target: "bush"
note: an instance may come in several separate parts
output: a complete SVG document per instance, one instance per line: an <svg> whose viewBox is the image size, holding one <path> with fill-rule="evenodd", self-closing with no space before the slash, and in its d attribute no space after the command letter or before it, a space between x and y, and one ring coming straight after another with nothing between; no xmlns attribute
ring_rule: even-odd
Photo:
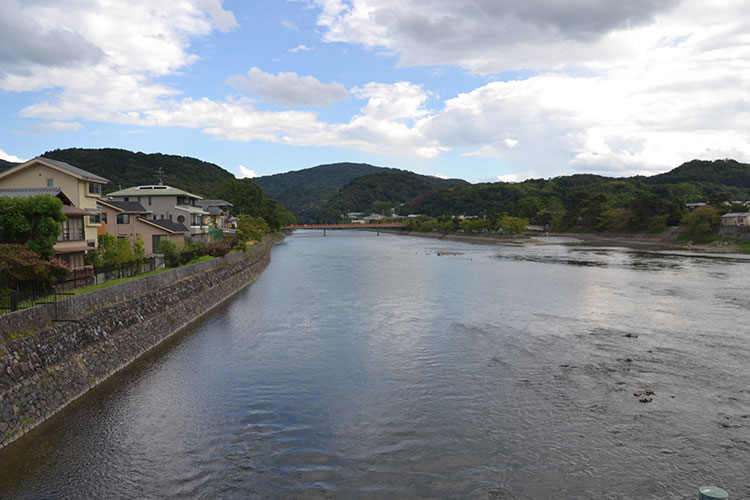
<svg viewBox="0 0 750 500"><path fill-rule="evenodd" d="M43 259L34 251L21 244L0 244L0 289L17 288L24 290L29 290L61 281L69 272L69 267L63 262L56 259L48 260Z"/></svg>

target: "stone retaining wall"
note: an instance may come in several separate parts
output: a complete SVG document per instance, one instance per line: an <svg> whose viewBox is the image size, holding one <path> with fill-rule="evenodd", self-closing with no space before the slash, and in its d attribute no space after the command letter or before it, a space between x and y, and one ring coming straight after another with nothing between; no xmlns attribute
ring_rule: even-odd
<svg viewBox="0 0 750 500"><path fill-rule="evenodd" d="M14 317L1 323L0 327L37 331L23 337L0 343L0 448L15 440L109 376L248 285L269 263L271 250L277 240L269 238L247 252L209 260L67 299L77 321L47 326L51 317L46 305L6 316Z"/></svg>

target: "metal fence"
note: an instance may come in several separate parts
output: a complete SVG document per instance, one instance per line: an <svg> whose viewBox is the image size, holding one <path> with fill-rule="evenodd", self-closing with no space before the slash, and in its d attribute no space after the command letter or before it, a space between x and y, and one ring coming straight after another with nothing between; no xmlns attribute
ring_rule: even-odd
<svg viewBox="0 0 750 500"><path fill-rule="evenodd" d="M48 304L54 306L54 321L70 321L71 319L61 300L74 294L71 292L65 292L61 291L55 286L41 286L36 288L24 290L14 289L7 289L0 292L0 313L11 312L44 304Z"/></svg>
<svg viewBox="0 0 750 500"><path fill-rule="evenodd" d="M110 280L134 276L153 271L161 267L161 259L152 256L138 261L134 261L113 265L98 266L92 268L92 283L99 284Z"/></svg>

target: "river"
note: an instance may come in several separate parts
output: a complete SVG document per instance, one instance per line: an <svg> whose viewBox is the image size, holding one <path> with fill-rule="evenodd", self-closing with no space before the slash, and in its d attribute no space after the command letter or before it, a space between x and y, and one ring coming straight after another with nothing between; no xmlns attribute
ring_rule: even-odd
<svg viewBox="0 0 750 500"><path fill-rule="evenodd" d="M750 261L742 258L650 253L622 249L563 245L491 246L354 231L297 232L272 251L272 263L249 289L88 393L0 453L0 499L103 498L344 498L695 499L699 485L717 484L736 498L750 498Z"/></svg>

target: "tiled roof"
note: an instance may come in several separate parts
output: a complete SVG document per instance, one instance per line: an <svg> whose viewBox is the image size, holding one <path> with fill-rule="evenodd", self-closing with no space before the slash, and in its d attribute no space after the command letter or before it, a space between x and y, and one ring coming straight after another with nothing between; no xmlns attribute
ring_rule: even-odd
<svg viewBox="0 0 750 500"><path fill-rule="evenodd" d="M124 189L113 192L107 194L107 196L121 197L126 196L186 196L199 200L203 198L180 189L165 185L146 185L144 186L138 186Z"/></svg>
<svg viewBox="0 0 750 500"><path fill-rule="evenodd" d="M144 208L140 203L128 201L129 202L116 201L104 200L100 199L96 201L102 204L111 206L123 212L134 213L148 213L149 211Z"/></svg>
<svg viewBox="0 0 750 500"><path fill-rule="evenodd" d="M43 157L38 157L29 161L31 162L35 160L42 160L49 163L62 169L70 172L86 179L99 181L107 184L109 180L64 162Z"/></svg>
<svg viewBox="0 0 750 500"><path fill-rule="evenodd" d="M190 230L185 226L183 224L177 223L167 219L151 219L139 218L141 221L155 225L163 228L171 232L176 233L186 233Z"/></svg>
<svg viewBox="0 0 750 500"><path fill-rule="evenodd" d="M42 195L49 195L61 198L64 204L68 205L72 205L71 200L62 192L60 187L40 187L36 188L0 188L0 196L5 196L13 198L16 197L30 197Z"/></svg>
<svg viewBox="0 0 750 500"><path fill-rule="evenodd" d="M728 213L723 215L722 217L729 217L746 216L750 215L750 213L746 212L741 212L743 213Z"/></svg>

